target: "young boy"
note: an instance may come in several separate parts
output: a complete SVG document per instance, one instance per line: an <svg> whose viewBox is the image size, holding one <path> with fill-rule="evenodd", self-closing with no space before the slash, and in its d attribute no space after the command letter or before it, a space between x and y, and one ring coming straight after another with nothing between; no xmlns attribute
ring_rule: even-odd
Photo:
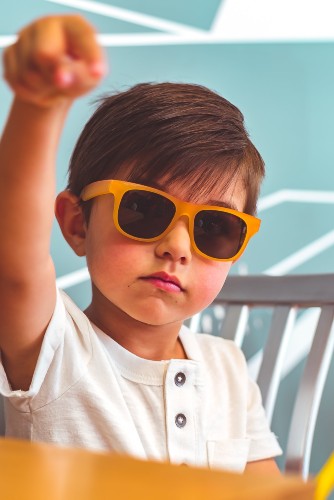
<svg viewBox="0 0 334 500"><path fill-rule="evenodd" d="M233 261L240 256L251 236L259 229L259 221L253 216L264 170L263 161L245 132L242 113L226 100L201 86L180 84L144 84L105 99L81 133L70 163L68 189L57 195L56 215L64 236L77 255L86 256L92 283L92 301L84 313L55 285L55 273L49 250L54 194L54 167L59 136L68 110L75 99L93 88L103 75L105 63L91 26L79 16L55 16L38 20L21 31L17 42L4 52L4 76L16 95L0 145L0 233L0 260L1 356L0 389L6 400L6 435L22 438L124 453L141 458L240 471L246 469L278 471L273 457L282 453L266 422L258 387L248 379L245 359L233 343L209 336L193 334L181 323L210 304L221 289Z"/></svg>

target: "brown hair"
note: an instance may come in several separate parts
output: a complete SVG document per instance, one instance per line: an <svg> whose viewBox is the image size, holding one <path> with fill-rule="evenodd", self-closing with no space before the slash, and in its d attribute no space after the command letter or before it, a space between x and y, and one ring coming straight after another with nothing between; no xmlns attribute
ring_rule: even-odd
<svg viewBox="0 0 334 500"><path fill-rule="evenodd" d="M243 115L233 104L207 88L198 85L170 83L147 83L137 85L126 91L104 98L82 131L72 155L69 168L68 189L78 196L86 185L97 180L110 179L121 179L144 184L146 179L150 183L161 180L165 183L181 182L189 188L189 192L209 193L213 186L220 182L223 190L234 180L241 178L246 189L246 205L244 209L246 213L254 214L260 187L264 174L264 163L259 153L250 140L245 128ZM91 202L84 202L85 215L88 221Z"/></svg>

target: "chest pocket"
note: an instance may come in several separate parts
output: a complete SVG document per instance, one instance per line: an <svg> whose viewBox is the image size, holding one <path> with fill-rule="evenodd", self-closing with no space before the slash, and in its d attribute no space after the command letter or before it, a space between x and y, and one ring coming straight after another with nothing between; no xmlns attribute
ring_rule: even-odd
<svg viewBox="0 0 334 500"><path fill-rule="evenodd" d="M242 473L244 470L247 462L250 444L250 440L245 438L243 439L230 439L222 441L215 441L211 440L207 442L208 463L210 468L217 469L223 469L229 471Z"/></svg>

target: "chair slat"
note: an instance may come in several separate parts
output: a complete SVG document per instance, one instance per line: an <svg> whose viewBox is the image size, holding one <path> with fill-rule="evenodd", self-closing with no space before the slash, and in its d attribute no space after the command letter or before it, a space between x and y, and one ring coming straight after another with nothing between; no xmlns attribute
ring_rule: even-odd
<svg viewBox="0 0 334 500"><path fill-rule="evenodd" d="M240 348L241 346L245 335L249 314L249 308L245 305L230 305L225 307L225 317L222 325L221 332L221 336L226 339L233 340Z"/></svg>
<svg viewBox="0 0 334 500"><path fill-rule="evenodd" d="M317 327L301 380L292 416L287 446L286 471L300 474L305 479L308 477L315 425L325 382L334 350L334 329L333 325L334 315L334 309L332 305L322 307Z"/></svg>
<svg viewBox="0 0 334 500"><path fill-rule="evenodd" d="M283 366L284 358L290 338L294 323L296 314L296 309L289 306L279 306L274 309L270 330L267 341L264 349L263 358L257 381L261 391L263 402L269 424L271 424L274 409L276 401Z"/></svg>

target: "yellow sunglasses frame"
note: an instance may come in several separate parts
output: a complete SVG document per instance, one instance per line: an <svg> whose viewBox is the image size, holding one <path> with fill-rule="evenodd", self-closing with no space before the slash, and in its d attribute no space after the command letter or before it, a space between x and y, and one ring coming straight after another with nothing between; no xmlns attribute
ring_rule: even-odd
<svg viewBox="0 0 334 500"><path fill-rule="evenodd" d="M80 197L83 201L87 201L99 196L109 194L114 194L114 199L113 220L116 228L122 234L136 241L149 242L157 241L165 236L182 216L188 216L188 223L189 233L193 249L200 255L207 259L223 262L230 261L236 261L243 253L251 237L259 231L261 220L248 214L224 207L196 204L180 200L161 190L147 186L130 182L119 180L100 180L92 183L86 186L81 192ZM130 235L121 228L118 221L118 211L123 195L130 190L138 190L150 192L163 196L172 202L176 208L175 214L171 222L163 233L153 238L142 238ZM244 221L247 229L245 238L243 243L237 254L233 258L221 259L209 256L202 252L197 246L194 237L194 219L196 214L203 210L213 210L235 215Z"/></svg>

